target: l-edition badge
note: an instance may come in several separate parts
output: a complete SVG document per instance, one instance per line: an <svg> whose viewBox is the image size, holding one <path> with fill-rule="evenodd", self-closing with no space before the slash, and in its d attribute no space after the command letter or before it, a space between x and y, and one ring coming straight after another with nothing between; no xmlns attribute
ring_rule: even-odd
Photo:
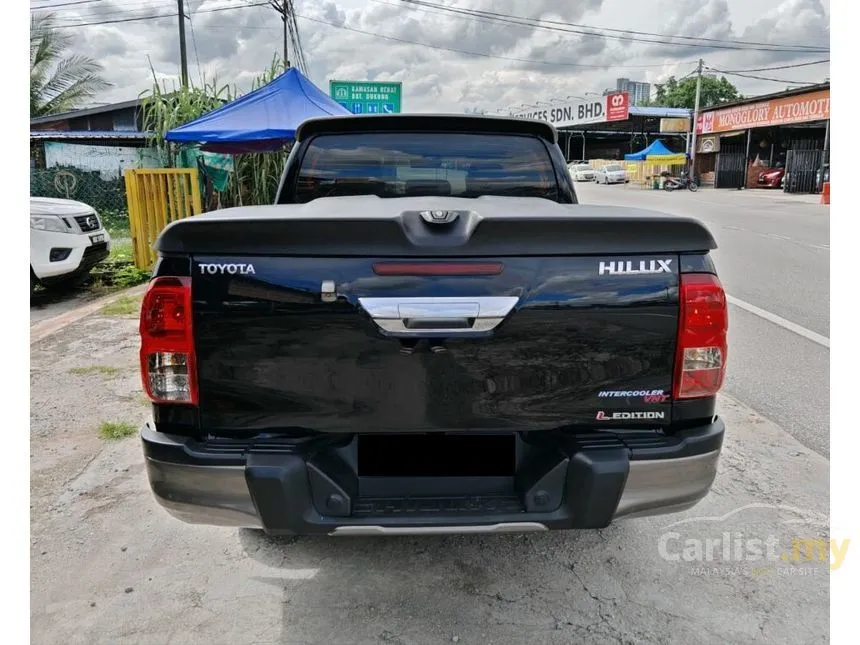
<svg viewBox="0 0 860 645"><path fill-rule="evenodd" d="M642 412L638 411L634 412L615 412L607 413L603 411L598 411L596 415L596 420L600 421L623 420L650 420L665 419L665 412Z"/></svg>
<svg viewBox="0 0 860 645"><path fill-rule="evenodd" d="M664 260L641 260L637 262L633 261L601 261L599 264L599 275L619 275L652 274L671 273L671 266L672 259Z"/></svg>

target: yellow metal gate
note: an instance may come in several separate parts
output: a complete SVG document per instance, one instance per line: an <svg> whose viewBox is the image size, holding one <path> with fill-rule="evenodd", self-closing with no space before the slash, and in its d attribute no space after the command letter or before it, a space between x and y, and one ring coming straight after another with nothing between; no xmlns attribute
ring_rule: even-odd
<svg viewBox="0 0 860 645"><path fill-rule="evenodd" d="M171 222L202 213L200 189L197 168L188 169L128 169L124 173L127 201L135 264L139 269L148 270L152 268L156 258L152 246L159 233Z"/></svg>

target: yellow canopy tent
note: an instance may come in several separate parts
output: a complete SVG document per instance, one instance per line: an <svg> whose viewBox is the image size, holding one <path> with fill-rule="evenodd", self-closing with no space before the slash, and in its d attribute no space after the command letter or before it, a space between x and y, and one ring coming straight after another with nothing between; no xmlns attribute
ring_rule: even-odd
<svg viewBox="0 0 860 645"><path fill-rule="evenodd" d="M674 153L658 138L645 148L635 153L625 154L624 158L628 166L637 165L635 174L637 183L641 182L642 188L654 188L660 185L660 173L665 170L671 172L670 167L686 165L686 155L682 153Z"/></svg>

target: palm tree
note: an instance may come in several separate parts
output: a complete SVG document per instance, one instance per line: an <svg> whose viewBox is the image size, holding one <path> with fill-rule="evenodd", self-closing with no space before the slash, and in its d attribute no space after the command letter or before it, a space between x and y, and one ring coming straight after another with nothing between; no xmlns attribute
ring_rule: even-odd
<svg viewBox="0 0 860 645"><path fill-rule="evenodd" d="M112 85L99 76L103 68L101 64L85 56L65 54L72 41L70 36L56 29L55 14L34 14L31 18L30 51L30 112L31 118L73 110L100 91Z"/></svg>

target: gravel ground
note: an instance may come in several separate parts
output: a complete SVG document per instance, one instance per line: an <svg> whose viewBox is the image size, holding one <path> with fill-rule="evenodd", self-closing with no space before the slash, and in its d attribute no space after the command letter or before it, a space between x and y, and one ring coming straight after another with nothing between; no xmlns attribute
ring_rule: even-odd
<svg viewBox="0 0 860 645"><path fill-rule="evenodd" d="M784 547L792 537L827 537L829 461L793 440L784 430L725 396L719 404L729 431L715 489L700 506L679 515L622 521L604 530L504 536L272 539L256 531L186 525L168 516L150 496L137 437L105 442L97 432L102 421L141 423L150 415L140 389L136 360L136 318L95 315L77 321L31 347L31 642L35 644L307 644L542 643L823 643L828 642L829 573L827 563L720 560L683 562L660 557L660 536L675 531L681 540L720 538L724 532L762 540L774 535ZM681 552L676 539L668 555Z"/></svg>

